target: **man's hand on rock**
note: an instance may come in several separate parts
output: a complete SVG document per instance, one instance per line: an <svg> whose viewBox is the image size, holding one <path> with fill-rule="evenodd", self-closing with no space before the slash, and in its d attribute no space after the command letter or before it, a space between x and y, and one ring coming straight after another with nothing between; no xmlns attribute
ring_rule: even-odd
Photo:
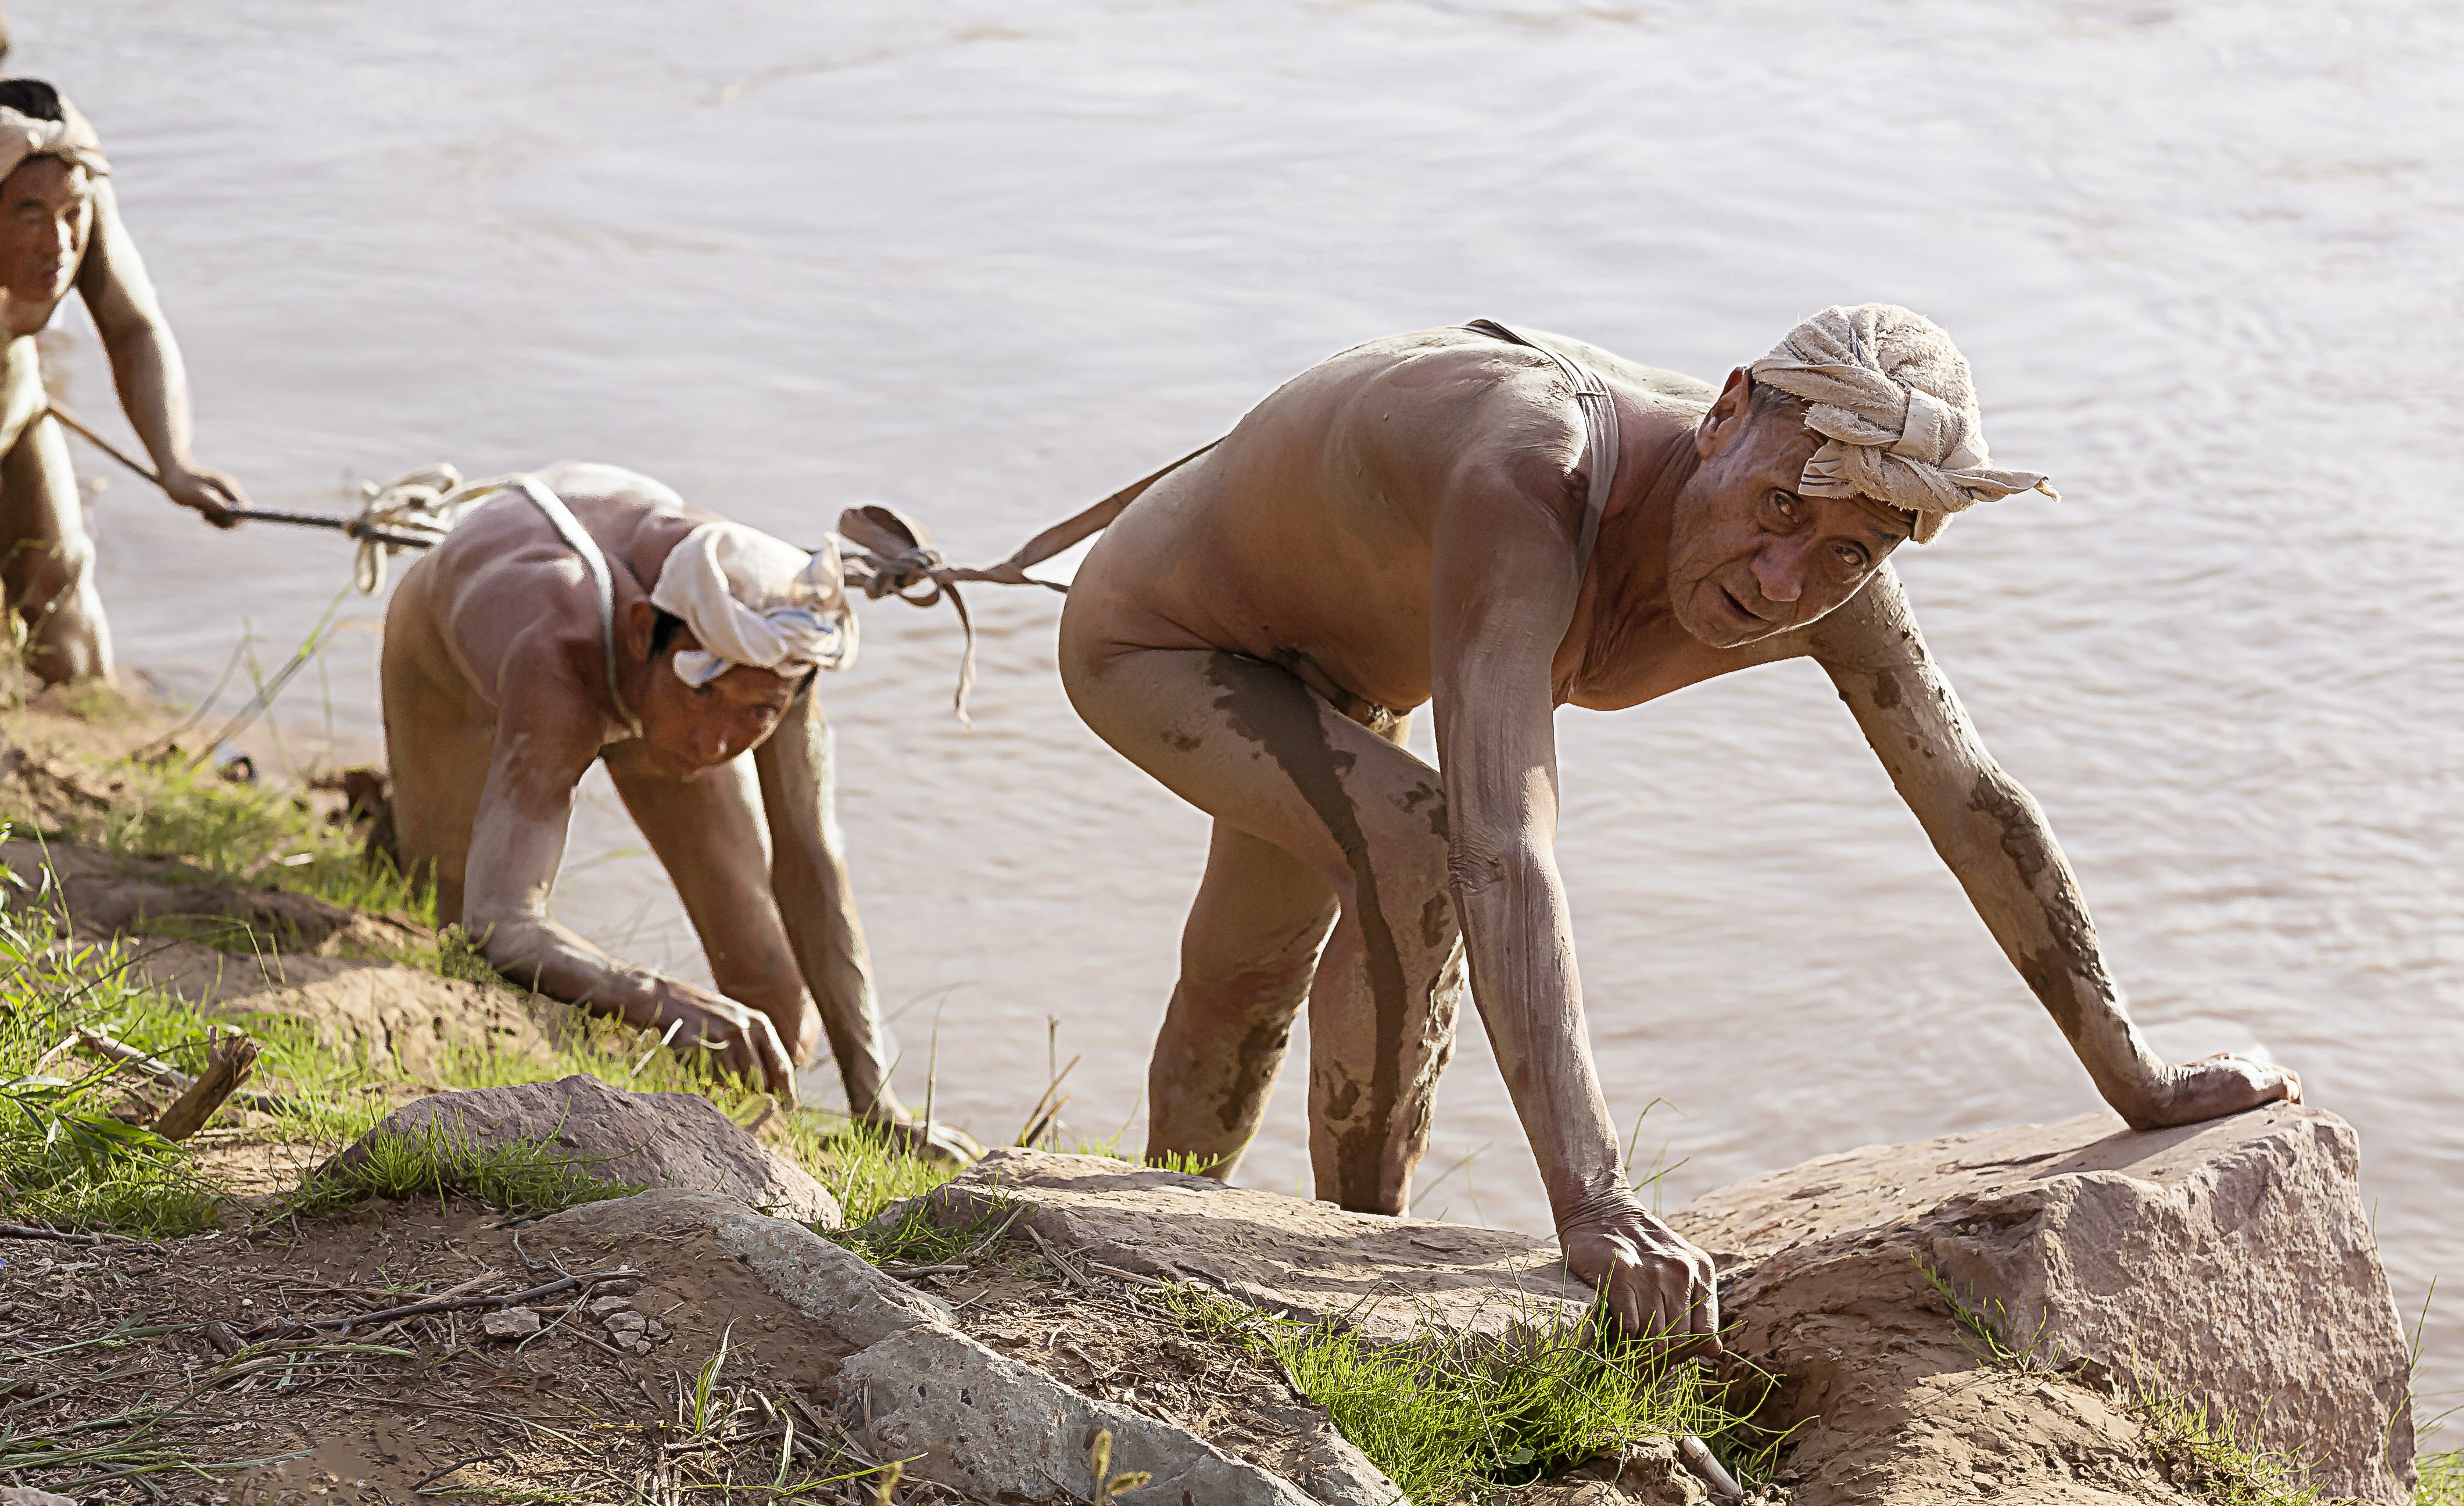
<svg viewBox="0 0 2464 1506"><path fill-rule="evenodd" d="M665 1034L671 1026L679 1026L670 1044L679 1050L696 1047L715 1053L722 1072L762 1086L787 1106L797 1102L793 1065L770 1018L758 1011L676 979L661 978L655 988L653 1027Z"/></svg>
<svg viewBox="0 0 2464 1506"><path fill-rule="evenodd" d="M2136 1111L2123 1110L2133 1127L2144 1130L2204 1122L2276 1101L2298 1103L2303 1100L2300 1080L2292 1069L2226 1053L2218 1053L2192 1062L2164 1067L2164 1076L2151 1094L2151 1102Z"/></svg>
<svg viewBox="0 0 2464 1506"><path fill-rule="evenodd" d="M218 528L235 528L241 520L232 514L232 509L247 509L250 501L234 478L219 471L192 469L176 469L165 470L162 483L166 493L178 504L195 509Z"/></svg>
<svg viewBox="0 0 2464 1506"><path fill-rule="evenodd" d="M1601 1291L1612 1313L1630 1335L1647 1339L1680 1339L1684 1344L1677 1353L1721 1354L1716 1269L1710 1256L1627 1197L1597 1211L1582 1213L1559 1223L1559 1241L1570 1272Z"/></svg>

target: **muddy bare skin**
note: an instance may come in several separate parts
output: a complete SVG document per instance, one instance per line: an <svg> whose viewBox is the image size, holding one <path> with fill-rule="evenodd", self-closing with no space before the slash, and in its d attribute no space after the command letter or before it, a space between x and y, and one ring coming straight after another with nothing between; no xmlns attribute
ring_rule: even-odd
<svg viewBox="0 0 2464 1506"><path fill-rule="evenodd" d="M1620 422L1617 474L1588 566L1579 559L1587 427L1550 358L1462 329L1374 340L1306 372L1266 400L1215 450L1157 483L1112 525L1078 573L1060 632L1064 686L1092 731L1216 821L1207 869L1182 938L1182 968L1150 1067L1151 1153L1194 1157L1228 1176L1260 1120L1292 1015L1309 1002L1311 1147L1318 1194L1359 1211L1399 1212L1423 1148L1464 972L1538 1163L1569 1265L1604 1288L1629 1328L1713 1335L1718 1325L1710 1259L1642 1209L1627 1187L1589 1048L1570 920L1552 852L1558 799L1551 715L1558 706L1623 709L1723 674L1796 657L1819 663L1985 922L2114 1108L2140 1127L2193 1122L2299 1093L2292 1073L2230 1057L2172 1066L2145 1047L2103 965L2083 901L2040 810L1991 758L1925 648L1887 557L1911 534L1908 515L1864 497L1813 498L1794 491L1816 444L1796 403L1732 371L1724 390L1559 339L1608 382ZM1434 706L1440 767L1403 751L1408 714Z"/></svg>
<svg viewBox="0 0 2464 1506"><path fill-rule="evenodd" d="M197 465L190 451L190 404L182 357L133 239L121 217L110 177L55 154L23 160L0 184L0 591L30 626L28 661L47 684L113 673L110 632L92 578L94 552L62 428L51 416L34 338L73 289L82 296L108 356L122 405L171 498L227 528L234 523L226 510L248 503L233 478ZM0 104L36 120L66 122L88 142L92 130L49 85L27 79L0 80Z"/></svg>
<svg viewBox="0 0 2464 1506"><path fill-rule="evenodd" d="M440 920L458 920L499 971L542 993L710 1049L726 1069L792 1100L794 1066L811 1061L827 1039L854 1113L896 1124L906 1119L892 1092L870 971L835 820L829 732L809 680L739 664L697 689L671 671L673 655L700 647L689 628L657 643L659 614L648 598L670 554L697 524L716 520L651 479L607 466L562 466L540 473L605 554L614 581L617 686L609 686L598 601L586 568L533 502L517 491L481 506L405 576L388 610L382 666L396 837L405 865L433 872ZM600 760L686 903L717 987L704 989L610 956L552 919L545 905L561 860L576 784ZM619 718L619 704L638 717L639 735Z"/></svg>

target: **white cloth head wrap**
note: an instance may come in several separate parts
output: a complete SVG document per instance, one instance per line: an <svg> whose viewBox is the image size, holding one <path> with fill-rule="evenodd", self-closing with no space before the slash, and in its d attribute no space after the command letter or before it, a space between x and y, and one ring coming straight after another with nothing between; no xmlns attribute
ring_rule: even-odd
<svg viewBox="0 0 2464 1506"><path fill-rule="evenodd" d="M670 554L649 598L654 606L683 620L701 646L675 653L673 669L689 686L701 687L737 665L751 666L792 677L813 667L842 671L853 662L857 640L855 618L842 588L842 566L835 541L813 555L766 534L730 521L696 526Z"/></svg>
<svg viewBox="0 0 2464 1506"><path fill-rule="evenodd" d="M2059 497L2042 474L1991 468L1969 364L1944 329L1897 304L1871 303L1850 308L1832 306L1800 324L1749 370L1751 378L1807 402L1805 424L1825 440L1805 467L1799 491L1814 496L1863 495L1915 514L1914 537L1929 543L1954 513L2030 489Z"/></svg>
<svg viewBox="0 0 2464 1506"><path fill-rule="evenodd" d="M90 126L73 107L63 108L67 119L57 121L31 118L10 107L0 106L0 180L31 158L45 156L58 157L84 167L93 176L108 176L110 167Z"/></svg>

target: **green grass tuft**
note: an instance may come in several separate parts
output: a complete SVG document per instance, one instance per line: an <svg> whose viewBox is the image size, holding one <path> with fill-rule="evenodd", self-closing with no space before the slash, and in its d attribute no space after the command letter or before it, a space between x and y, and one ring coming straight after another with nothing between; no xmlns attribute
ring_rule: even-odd
<svg viewBox="0 0 2464 1506"><path fill-rule="evenodd" d="M288 1201L292 1211L304 1214L326 1214L371 1195L400 1200L455 1191L514 1213L550 1212L590 1202L631 1195L647 1185L617 1182L593 1171L603 1158L577 1157L531 1141L474 1146L432 1121L407 1132L378 1131L366 1135L351 1157L305 1180Z"/></svg>
<svg viewBox="0 0 2464 1506"><path fill-rule="evenodd" d="M11 1221L156 1236L190 1233L212 1226L216 1204L215 1190L193 1173L183 1151L116 1114L127 1097L128 1078L76 1057L35 1066L52 1047L77 1028L110 1018L138 1018L152 1012L160 995L125 984L126 961L118 948L76 941L37 886L0 893L8 902L0 910L0 1207Z"/></svg>
<svg viewBox="0 0 2464 1506"><path fill-rule="evenodd" d="M1206 1338L1236 1343L1278 1365L1298 1391L1326 1408L1340 1432L1390 1476L1417 1506L1437 1506L1549 1477L1641 1439L1695 1433L1730 1452L1750 1429L1745 1414L1728 1404L1728 1388L1691 1363L1664 1364L1664 1345L1612 1335L1602 1313L1581 1325L1538 1326L1516 1341L1494 1344L1433 1333L1401 1344L1375 1345L1337 1322L1307 1323L1272 1319L1188 1287L1173 1287L1165 1295L1186 1326ZM1732 1458L1730 1467L1745 1474L1768 1458L1767 1446Z"/></svg>
<svg viewBox="0 0 2464 1506"><path fill-rule="evenodd" d="M430 926L434 920L432 888L411 883L383 855L366 855L349 828L326 823L304 800L263 785L231 783L214 773L129 762L113 767L126 786L113 807L57 835L121 854L183 858L215 874L310 895L340 905Z"/></svg>
<svg viewBox="0 0 2464 1506"><path fill-rule="evenodd" d="M2334 1506L2340 1498L2327 1495L2319 1487L2300 1484L2299 1462L2258 1445L2255 1430L2229 1411L2134 1381L2130 1411L2143 1422L2146 1446L2170 1483L2214 1506Z"/></svg>
<svg viewBox="0 0 2464 1506"><path fill-rule="evenodd" d="M2414 1506L2464 1506L2464 1449L2427 1456L2418 1461L2419 1482L2414 1497Z"/></svg>
<svg viewBox="0 0 2464 1506"><path fill-rule="evenodd" d="M2036 1330L2022 1343L2012 1338L2011 1315L1999 1299L1979 1299L1973 1292L1964 1297L1945 1274L1920 1257L1911 1255L1912 1264L1947 1305L1965 1346L1986 1364L2019 1370L2036 1370L2045 1368L2036 1356L2047 1319L2040 1318Z"/></svg>

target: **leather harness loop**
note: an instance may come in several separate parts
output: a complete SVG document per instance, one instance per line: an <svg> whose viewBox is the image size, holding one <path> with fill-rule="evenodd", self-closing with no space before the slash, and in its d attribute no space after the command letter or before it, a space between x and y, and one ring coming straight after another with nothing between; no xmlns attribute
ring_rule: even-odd
<svg viewBox="0 0 2464 1506"><path fill-rule="evenodd" d="M1580 361L1499 321L1482 318L1470 321L1465 328L1529 348L1551 358L1565 376L1586 419L1588 491L1584 513L1579 527L1577 556L1578 575L1587 569L1614 484L1621 447L1619 420L1614 397L1598 375Z"/></svg>
<svg viewBox="0 0 2464 1506"><path fill-rule="evenodd" d="M513 485L520 489L547 518L565 543L582 557L593 579L598 606L608 697L620 720L636 739L642 735L641 724L625 701L618 687L612 576L605 555L559 496L535 476L524 472L510 479Z"/></svg>

